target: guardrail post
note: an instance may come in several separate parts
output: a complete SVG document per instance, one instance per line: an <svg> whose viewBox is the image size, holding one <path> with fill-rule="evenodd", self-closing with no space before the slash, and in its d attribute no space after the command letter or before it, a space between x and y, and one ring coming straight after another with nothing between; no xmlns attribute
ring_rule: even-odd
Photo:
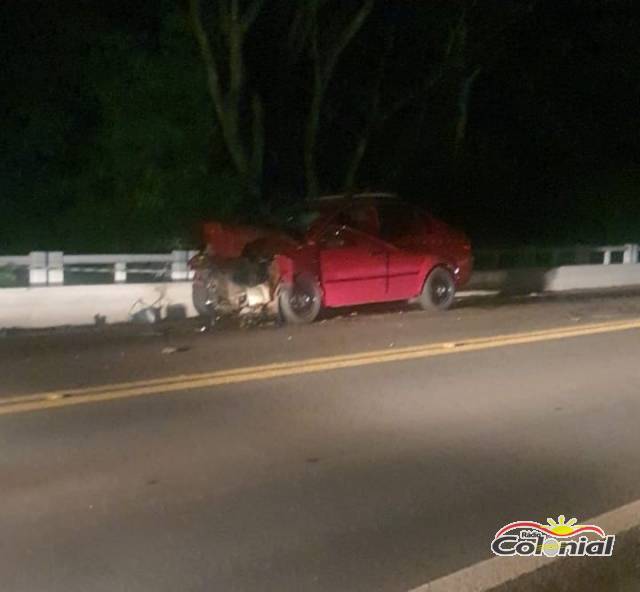
<svg viewBox="0 0 640 592"><path fill-rule="evenodd" d="M187 265L188 267L188 262L196 255L197 255L199 251L195 250L189 250L187 254ZM188 269L188 279L192 281L195 275L195 270L191 269Z"/></svg>
<svg viewBox="0 0 640 592"><path fill-rule="evenodd" d="M126 262L116 262L114 265L114 283L126 283L127 279L127 275Z"/></svg>
<svg viewBox="0 0 640 592"><path fill-rule="evenodd" d="M182 281L187 280L189 275L187 266L188 258L188 251L182 250L174 250L172 253L171 274L171 281Z"/></svg>
<svg viewBox="0 0 640 592"><path fill-rule="evenodd" d="M627 264L628 263L638 263L638 244L626 244L623 257L623 263Z"/></svg>
<svg viewBox="0 0 640 592"><path fill-rule="evenodd" d="M63 252L58 252L57 251L48 253L47 265L48 269L47 277L49 285L60 285L64 284L64 277Z"/></svg>
<svg viewBox="0 0 640 592"><path fill-rule="evenodd" d="M611 250L608 248L606 248L603 253L603 265L610 265L611 263Z"/></svg>
<svg viewBox="0 0 640 592"><path fill-rule="evenodd" d="M29 266L29 285L32 286L47 285L47 252L30 252L29 257L30 257Z"/></svg>

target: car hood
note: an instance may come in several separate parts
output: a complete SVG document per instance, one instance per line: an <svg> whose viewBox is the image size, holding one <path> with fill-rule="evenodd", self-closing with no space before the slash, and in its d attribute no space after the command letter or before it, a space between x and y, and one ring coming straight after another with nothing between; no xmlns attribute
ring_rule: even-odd
<svg viewBox="0 0 640 592"><path fill-rule="evenodd" d="M228 224L215 221L203 223L203 238L209 252L214 256L224 259L232 259L244 256L253 257L269 257L281 252L298 247L300 243L287 233L279 229L255 226Z"/></svg>

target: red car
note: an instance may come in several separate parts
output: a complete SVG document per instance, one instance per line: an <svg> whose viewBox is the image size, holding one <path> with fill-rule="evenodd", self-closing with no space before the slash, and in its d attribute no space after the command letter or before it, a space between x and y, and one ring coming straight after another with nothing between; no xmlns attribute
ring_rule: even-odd
<svg viewBox="0 0 640 592"><path fill-rule="evenodd" d="M226 312L253 313L270 310L291 323L311 323L323 307L339 307L378 302L414 300L425 309L446 309L453 303L455 291L469 279L472 263L470 242L466 236L425 212L389 194L359 194L322 197L308 202L305 210L290 218L284 230L226 225L215 222L204 224L205 249L191 261L196 272L193 289L194 303L199 312L213 317Z"/></svg>

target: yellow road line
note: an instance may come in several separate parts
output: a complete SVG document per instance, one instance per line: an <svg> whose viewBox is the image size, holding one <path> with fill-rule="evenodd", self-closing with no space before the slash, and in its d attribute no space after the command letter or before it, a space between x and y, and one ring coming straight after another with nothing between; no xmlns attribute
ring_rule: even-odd
<svg viewBox="0 0 640 592"><path fill-rule="evenodd" d="M580 325L528 332L458 340L453 342L444 342L342 355L314 358L304 360L232 369L212 372L98 386L80 389L60 390L0 399L0 415L4 415L64 407L86 403L107 401L147 395L161 394L261 380L377 364L409 360L509 346L620 331L640 329L640 319L614 322Z"/></svg>

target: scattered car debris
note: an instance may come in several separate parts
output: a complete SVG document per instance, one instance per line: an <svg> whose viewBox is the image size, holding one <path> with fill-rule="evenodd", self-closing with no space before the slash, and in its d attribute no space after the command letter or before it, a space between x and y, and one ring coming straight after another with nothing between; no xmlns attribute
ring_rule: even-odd
<svg viewBox="0 0 640 592"><path fill-rule="evenodd" d="M151 324L159 322L161 319L161 308L158 304L158 301L151 305L147 305L141 300L137 300L132 306L129 312L129 319L131 322L143 324Z"/></svg>
<svg viewBox="0 0 640 592"><path fill-rule="evenodd" d="M176 353L182 353L188 351L189 351L190 348L186 346L167 346L162 349L161 352L164 355L168 355Z"/></svg>

